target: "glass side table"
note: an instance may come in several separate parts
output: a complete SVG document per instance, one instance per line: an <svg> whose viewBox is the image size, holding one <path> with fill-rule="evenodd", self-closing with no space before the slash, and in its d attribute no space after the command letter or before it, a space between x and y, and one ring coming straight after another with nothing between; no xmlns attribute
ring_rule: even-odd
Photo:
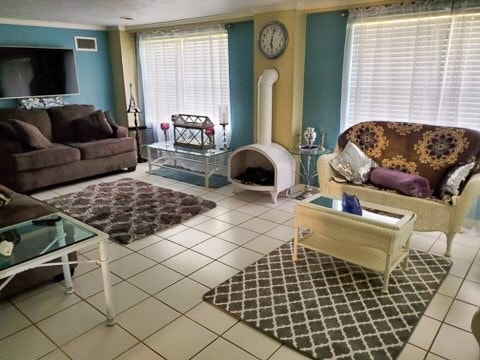
<svg viewBox="0 0 480 360"><path fill-rule="evenodd" d="M321 155L330 153L332 151L326 148L321 149L317 146L307 147L309 146L301 146L301 147L290 150L290 153L299 157L300 165L300 174L305 180L305 185L303 193L296 197L297 199L302 200L307 198L312 195L312 188L311 183L318 175L316 167L312 165L312 160L316 161Z"/></svg>

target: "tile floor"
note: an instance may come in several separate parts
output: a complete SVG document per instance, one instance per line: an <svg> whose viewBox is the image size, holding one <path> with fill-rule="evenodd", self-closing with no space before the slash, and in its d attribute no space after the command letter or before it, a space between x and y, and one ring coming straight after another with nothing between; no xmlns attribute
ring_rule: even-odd
<svg viewBox="0 0 480 360"><path fill-rule="evenodd" d="M233 194L231 185L215 190L190 185L147 174L145 164L141 164L134 173L115 175L34 194L41 199L75 191L95 182L114 180L120 177L133 177L157 185L205 197L217 202L217 207L182 224L124 246L114 243L109 245L113 261L111 265L113 290L118 324L112 328L105 325L101 276L96 264L81 264L74 275L75 295L64 295L62 285L51 283L0 302L0 359L28 360L97 359L139 360L162 359L178 360L187 359L246 359L292 360L307 359L301 355L202 301L202 295L208 290L293 237L293 210L296 200L280 197L278 204L272 204L269 195L261 192L244 192ZM473 229L457 236L453 247L452 270L434 298L399 358L403 360L428 359L479 359L479 347L469 329L471 317L480 303L480 232ZM440 254L444 251L446 240L438 233L414 234L413 247ZM97 248L88 248L80 254L84 260L97 257Z"/></svg>

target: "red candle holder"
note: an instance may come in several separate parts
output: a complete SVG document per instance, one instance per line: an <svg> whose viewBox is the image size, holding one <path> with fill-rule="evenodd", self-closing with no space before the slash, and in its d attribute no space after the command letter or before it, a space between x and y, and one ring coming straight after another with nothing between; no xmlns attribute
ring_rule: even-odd
<svg viewBox="0 0 480 360"><path fill-rule="evenodd" d="M170 126L170 124L166 122L162 122L161 124L160 122L160 127L163 132L164 132L165 142L165 146L167 146L168 140L168 135L167 131L169 130Z"/></svg>

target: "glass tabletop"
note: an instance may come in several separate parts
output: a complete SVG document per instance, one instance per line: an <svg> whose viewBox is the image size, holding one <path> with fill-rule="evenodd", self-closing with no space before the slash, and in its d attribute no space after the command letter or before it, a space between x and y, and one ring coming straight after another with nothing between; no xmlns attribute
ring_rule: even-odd
<svg viewBox="0 0 480 360"><path fill-rule="evenodd" d="M388 224L396 225L402 218L403 220L404 215L390 212L369 207L362 206L362 215L357 215L349 214L355 216L360 216L364 218ZM334 210L342 212L342 202L341 200L329 198L330 197L319 196L307 201L313 204L324 207Z"/></svg>
<svg viewBox="0 0 480 360"><path fill-rule="evenodd" d="M303 146L299 148L294 148L290 149L290 153L296 155L307 155L319 157L320 155L327 154L331 153L331 150L326 148L321 149L317 146L307 147L308 146Z"/></svg>
<svg viewBox="0 0 480 360"><path fill-rule="evenodd" d="M13 250L10 256L6 256L0 255L0 270L6 269L57 250L68 246L97 236L97 234L63 217L61 213L55 213L40 218L27 221L0 229L0 242L5 240L13 243ZM36 221L54 217L59 215L60 219L58 222L48 224L44 223L36 223ZM63 227L65 236L63 237L57 226Z"/></svg>
<svg viewBox="0 0 480 360"><path fill-rule="evenodd" d="M205 157L209 157L216 156L227 153L232 149L222 149L218 148L204 149L198 149L180 146L176 146L170 142L160 142L144 145L148 148L150 148L169 152L173 152L188 155L192 155Z"/></svg>

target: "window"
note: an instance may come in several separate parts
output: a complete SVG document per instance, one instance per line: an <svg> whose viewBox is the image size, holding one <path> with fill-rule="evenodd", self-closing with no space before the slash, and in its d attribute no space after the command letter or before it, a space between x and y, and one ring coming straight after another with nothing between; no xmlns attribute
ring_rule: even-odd
<svg viewBox="0 0 480 360"><path fill-rule="evenodd" d="M147 126L152 126L156 132L160 131L159 122L170 122L172 114L182 113L208 116L213 122L218 123L218 117L219 105L230 105L228 61L228 35L224 27L220 26L206 28L156 32L152 34L140 34L138 45L142 81L143 85L143 105Z"/></svg>
<svg viewBox="0 0 480 360"><path fill-rule="evenodd" d="M480 12L471 12L463 14L444 14L425 13L419 16L380 18L367 17L349 22L345 55L341 126L342 131L354 124L363 121L394 121L415 122L472 128L480 131Z"/></svg>

